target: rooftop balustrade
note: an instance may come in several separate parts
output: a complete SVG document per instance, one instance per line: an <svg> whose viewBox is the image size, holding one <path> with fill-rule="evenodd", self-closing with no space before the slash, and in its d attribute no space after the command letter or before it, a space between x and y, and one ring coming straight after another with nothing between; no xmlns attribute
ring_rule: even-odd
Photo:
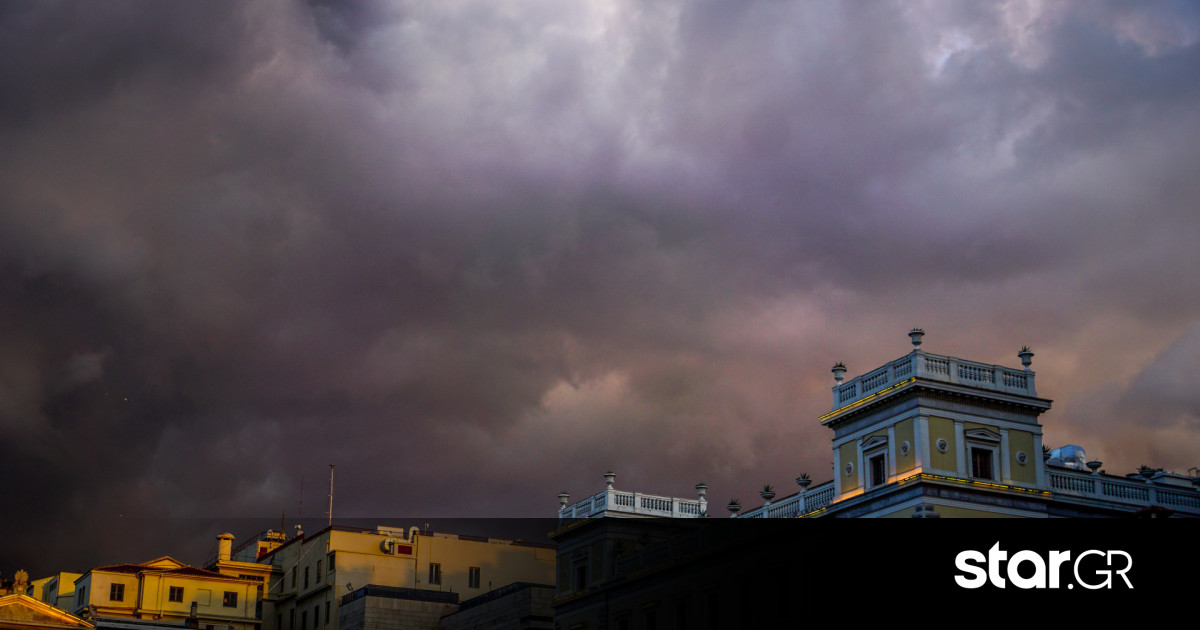
<svg viewBox="0 0 1200 630"><path fill-rule="evenodd" d="M698 499L690 499L616 490L612 484L615 477L614 473L606 473L606 489L571 505L567 505L568 494L560 494L559 519L575 519L610 516L685 518L697 518L707 515L706 486L699 483L696 488L699 494Z"/></svg>
<svg viewBox="0 0 1200 630"><path fill-rule="evenodd" d="M1047 473L1050 489L1060 497L1070 497L1095 500L1124 505L1137 509L1154 505L1166 507L1179 512L1200 516L1200 493L1193 488L1170 486L1147 479L1120 477L1075 470L1048 468Z"/></svg>
<svg viewBox="0 0 1200 630"><path fill-rule="evenodd" d="M735 516L739 518L792 518L804 515L827 507L833 500L835 488L831 481L782 499L776 502L768 502L761 506Z"/></svg>
<svg viewBox="0 0 1200 630"><path fill-rule="evenodd" d="M865 374L833 387L833 411L864 399L914 378L961 385L991 391L1025 396L1036 397L1036 391L1033 371L970 361L954 357L929 354L918 349L907 355Z"/></svg>

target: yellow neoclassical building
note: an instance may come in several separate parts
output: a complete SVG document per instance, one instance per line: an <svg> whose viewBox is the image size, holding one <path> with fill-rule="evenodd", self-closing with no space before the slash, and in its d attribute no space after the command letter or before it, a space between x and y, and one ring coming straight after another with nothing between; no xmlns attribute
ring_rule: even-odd
<svg viewBox="0 0 1200 630"><path fill-rule="evenodd" d="M697 484L695 498L663 496L617 489L613 472L605 474L605 488L571 504L567 492L559 494L559 527L550 535L558 544L558 577L554 603L559 628L740 627L791 627L821 619L813 613L851 610L867 619L877 610L901 609L914 597L943 594L937 580L950 580L953 556L942 551L969 548L962 538L980 536L999 551L999 534L1071 547L1080 524L978 523L950 529L911 519L948 518L1200 518L1200 478L1147 467L1122 475L1109 474L1079 446L1044 449L1042 417L1052 403L1038 394L1029 348L1018 351L1021 367L984 363L924 350L924 330L912 329L908 353L848 380L843 363L833 366L832 407L817 420L831 432L832 479L816 484L806 474L796 479L799 491L777 499L773 487L762 487L762 503L746 511L736 499L724 506L734 518L712 518L707 484ZM886 529L864 523L823 524L794 519L901 518ZM1186 545L1186 530L1162 528L1148 531L1169 541L1171 531ZM1160 571L1151 575L1173 587L1177 574ZM1173 559L1169 542L1156 552ZM1157 593L1139 584L1137 593Z"/></svg>
<svg viewBox="0 0 1200 630"><path fill-rule="evenodd" d="M257 614L261 579L228 575L187 565L167 555L147 562L96 567L81 575L74 583L74 613L93 622L99 628L188 627L203 630L255 630L260 624Z"/></svg>
<svg viewBox="0 0 1200 630"><path fill-rule="evenodd" d="M910 330L911 352L847 381L845 364L833 366L832 409L818 420L832 432L833 479L814 486L806 475L798 478L799 492L777 499L772 488L763 488L761 505L747 510L732 502L726 507L738 518L791 518L1068 517L1174 516L1200 518L1200 478L1149 468L1123 475L1108 474L1100 461L1089 460L1081 447L1070 445L1051 450L1044 447L1040 416L1051 408L1052 401L1038 395L1032 363L1033 353L1026 347L1017 352L1023 367L1010 367L932 353L923 349L924 330ZM698 485L699 500L652 496L615 490L609 472L605 491L568 506L568 494L560 495L559 518L565 521L594 516L694 518L707 512L704 484Z"/></svg>

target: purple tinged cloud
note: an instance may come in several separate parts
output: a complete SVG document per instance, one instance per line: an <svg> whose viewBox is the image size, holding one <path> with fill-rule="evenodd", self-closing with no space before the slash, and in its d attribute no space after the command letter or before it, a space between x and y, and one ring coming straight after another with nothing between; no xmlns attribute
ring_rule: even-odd
<svg viewBox="0 0 1200 630"><path fill-rule="evenodd" d="M749 495L765 481L784 488L801 472L828 477L830 434L815 421L830 406L828 366L842 359L856 375L907 352L907 327L923 325L929 351L1012 365L1021 344L1034 346L1039 393L1056 401L1043 420L1048 444L1081 443L1113 473L1145 463L1181 471L1200 464L1200 413L1195 396L1200 226L1200 13L1189 3L614 3L608 2L284 3L7 3L0 11L0 417L4 504L29 506L24 520L8 519L0 570L58 571L146 558L106 557L91 542L44 557L33 553L74 527L119 515L181 518L269 517L296 510L303 475L306 515L323 512L327 464L337 463L337 515L552 516L560 489L586 496L612 468L621 487L682 496L703 480L717 499Z"/></svg>

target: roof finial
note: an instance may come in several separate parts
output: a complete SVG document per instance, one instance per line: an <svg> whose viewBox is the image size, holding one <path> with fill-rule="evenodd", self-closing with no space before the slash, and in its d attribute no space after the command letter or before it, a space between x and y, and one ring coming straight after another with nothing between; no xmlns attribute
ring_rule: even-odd
<svg viewBox="0 0 1200 630"><path fill-rule="evenodd" d="M847 370L845 363L840 361L831 368L836 384L840 385Z"/></svg>
<svg viewBox="0 0 1200 630"><path fill-rule="evenodd" d="M921 327L913 327L908 334L915 351L919 351L925 332Z"/></svg>
<svg viewBox="0 0 1200 630"><path fill-rule="evenodd" d="M1021 359L1021 363L1025 368L1025 370L1030 370L1030 366L1034 355L1029 346L1023 345L1017 356Z"/></svg>

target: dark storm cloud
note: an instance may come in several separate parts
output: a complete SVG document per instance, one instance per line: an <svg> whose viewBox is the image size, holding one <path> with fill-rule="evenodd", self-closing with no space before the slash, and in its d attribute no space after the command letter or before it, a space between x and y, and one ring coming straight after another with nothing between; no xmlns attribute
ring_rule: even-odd
<svg viewBox="0 0 1200 630"><path fill-rule="evenodd" d="M50 541L65 523L124 516L267 516L297 512L303 475L306 516L319 515L328 463L336 463L341 514L545 515L562 488L582 496L611 467L630 488L680 495L706 480L717 494L741 496L761 483L828 475L828 435L813 419L829 408L827 365L844 359L857 374L905 352L907 326L925 325L930 351L1011 364L1021 343L1036 346L1040 393L1057 401L1046 420L1047 442L1100 440L1113 469L1154 453L1181 470L1199 442L1191 421L1156 427L1142 442L1171 441L1171 449L1121 452L1120 411L1163 396L1140 370L1154 360L1186 367L1197 349L1179 340L1200 308L1196 257L1200 20L1188 5L819 3L266 3L6 4L0 15L0 266L0 466L14 484L4 498L41 507L10 540ZM35 573L78 567L68 553ZM5 550L1 568L35 559Z"/></svg>

